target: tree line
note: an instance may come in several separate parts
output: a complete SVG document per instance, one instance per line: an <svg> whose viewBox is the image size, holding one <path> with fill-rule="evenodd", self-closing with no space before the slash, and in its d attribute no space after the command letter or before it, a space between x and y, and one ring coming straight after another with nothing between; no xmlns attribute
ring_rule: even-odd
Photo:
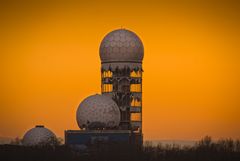
<svg viewBox="0 0 240 161"><path fill-rule="evenodd" d="M182 146L175 144L164 145L160 144L153 146L152 142L148 142L142 147L137 147L132 145L120 144L105 144L101 143L93 145L85 149L78 148L74 147L70 147L62 144L58 144L49 146L45 145L32 147L29 147L17 145L0 145L0 160L7 161L240 161L240 141L231 139L224 139L213 141L210 136L206 136L195 144L194 146Z"/></svg>

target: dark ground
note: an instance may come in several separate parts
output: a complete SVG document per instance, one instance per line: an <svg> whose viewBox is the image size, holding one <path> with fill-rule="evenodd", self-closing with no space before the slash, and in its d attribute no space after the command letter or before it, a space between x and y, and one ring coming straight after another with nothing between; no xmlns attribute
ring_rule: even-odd
<svg viewBox="0 0 240 161"><path fill-rule="evenodd" d="M230 139L220 140L216 142L212 142L211 137L205 137L194 146L190 147L181 147L178 145L172 145L162 146L160 145L153 147L150 142L146 144L143 148L138 148L127 145L114 145L98 144L86 151L80 151L74 150L64 145L56 146L27 147L16 145L0 145L0 161L136 161L192 161L240 161L240 141L238 140L234 141Z"/></svg>

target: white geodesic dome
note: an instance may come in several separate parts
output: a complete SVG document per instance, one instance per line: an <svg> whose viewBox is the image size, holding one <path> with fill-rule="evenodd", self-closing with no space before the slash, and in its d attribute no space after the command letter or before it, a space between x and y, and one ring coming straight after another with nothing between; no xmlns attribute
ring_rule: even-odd
<svg viewBox="0 0 240 161"><path fill-rule="evenodd" d="M33 128L26 132L23 138L23 140L22 142L24 146L32 146L43 145L47 145L52 144L55 139L56 141L56 136L53 132L41 125L38 125L34 128Z"/></svg>
<svg viewBox="0 0 240 161"><path fill-rule="evenodd" d="M110 97L102 95L97 94L88 97L83 100L80 104L77 110L76 116L78 125L81 129L85 128L90 129L112 128L119 126L120 120L120 111L117 105Z"/></svg>
<svg viewBox="0 0 240 161"><path fill-rule="evenodd" d="M100 47L100 56L102 63L121 62L142 62L142 61L144 54L144 49L143 44L139 37L133 32L125 29L119 29L111 32L106 35L102 41Z"/></svg>

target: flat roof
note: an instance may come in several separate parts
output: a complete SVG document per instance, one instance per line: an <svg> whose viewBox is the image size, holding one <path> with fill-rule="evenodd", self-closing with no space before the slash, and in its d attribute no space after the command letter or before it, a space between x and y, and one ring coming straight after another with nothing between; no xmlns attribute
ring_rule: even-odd
<svg viewBox="0 0 240 161"><path fill-rule="evenodd" d="M129 130L65 130L66 133L129 133L130 135L131 131Z"/></svg>

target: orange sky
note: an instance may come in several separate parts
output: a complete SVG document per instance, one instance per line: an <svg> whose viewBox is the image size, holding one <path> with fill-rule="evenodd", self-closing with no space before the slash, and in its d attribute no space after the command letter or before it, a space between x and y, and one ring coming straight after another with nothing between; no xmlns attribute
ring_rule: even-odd
<svg viewBox="0 0 240 161"><path fill-rule="evenodd" d="M0 136L22 137L25 131L37 124L42 124L51 129L59 136L63 137L64 129L78 129L75 117L76 109L81 100L91 94L100 93L100 60L98 51L101 40L109 31L122 27L129 29L137 33L144 43L145 53L143 64L144 71L143 80L143 130L145 139L179 139L194 140L199 139L206 135L210 135L215 139L225 137L240 138L240 39L240 5L233 1L186 1L182 2L174 1L158 1L148 0L144 2L139 0L131 1L123 0L114 2L105 0L88 2L66 1L51 2L47 1L34 2L26 1L14 1L7 3L0 2L0 76Z"/></svg>

